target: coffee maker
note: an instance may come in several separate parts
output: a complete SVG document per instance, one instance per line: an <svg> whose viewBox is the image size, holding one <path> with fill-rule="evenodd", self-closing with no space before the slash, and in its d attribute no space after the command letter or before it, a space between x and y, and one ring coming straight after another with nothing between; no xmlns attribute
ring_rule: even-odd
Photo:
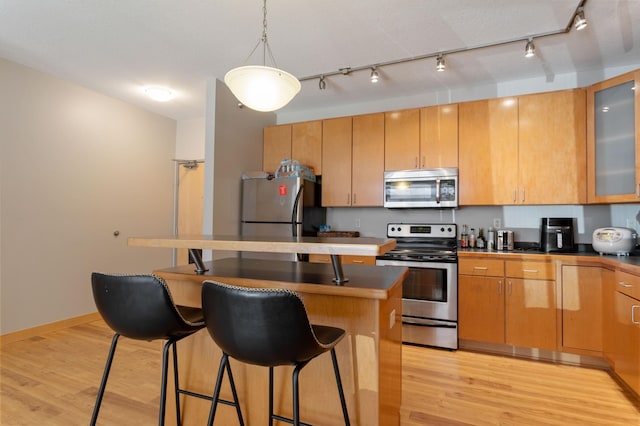
<svg viewBox="0 0 640 426"><path fill-rule="evenodd" d="M574 240L574 218L541 218L540 235L540 249L545 252L576 252L576 246Z"/></svg>

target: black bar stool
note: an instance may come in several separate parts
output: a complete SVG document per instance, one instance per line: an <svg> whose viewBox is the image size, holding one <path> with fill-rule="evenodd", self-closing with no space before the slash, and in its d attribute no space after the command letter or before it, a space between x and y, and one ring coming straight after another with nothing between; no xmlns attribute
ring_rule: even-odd
<svg viewBox="0 0 640 426"><path fill-rule="evenodd" d="M166 341L163 352L162 375L159 420L159 425L164 425L169 348L172 347L177 425L181 425L181 419L179 395L184 394L211 400L210 396L187 391L179 388L179 381L176 342L204 328L202 309L175 305L165 281L161 278L154 275L111 275L94 272L91 277L93 294L98 311L109 327L115 332L108 356L90 424L95 426L97 419L119 336L124 336L131 339L151 341L161 339ZM234 388L235 405L239 406Z"/></svg>
<svg viewBox="0 0 640 426"><path fill-rule="evenodd" d="M204 281L202 292L202 307L206 326L210 335L223 352L217 377L209 419L209 425L213 424L223 375L225 370L230 374L229 357L251 364L269 367L269 425L273 424L273 419L300 425L298 377L300 372L311 360L325 352L330 351L342 409L345 425L350 425L348 413L334 347L345 335L345 331L340 328L311 324L302 299L294 292L284 289L261 289L233 286L213 281ZM273 367L282 365L291 365L295 366L292 376L293 392L293 419L286 418L273 413Z"/></svg>

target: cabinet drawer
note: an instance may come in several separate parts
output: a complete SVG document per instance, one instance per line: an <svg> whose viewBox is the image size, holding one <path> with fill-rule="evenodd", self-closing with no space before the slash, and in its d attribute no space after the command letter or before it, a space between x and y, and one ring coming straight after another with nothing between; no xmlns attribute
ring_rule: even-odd
<svg viewBox="0 0 640 426"><path fill-rule="evenodd" d="M548 262L526 261L505 261L505 268L506 276L516 278L538 279L555 280L556 276L556 268L554 263Z"/></svg>
<svg viewBox="0 0 640 426"><path fill-rule="evenodd" d="M616 284L615 288L620 292L636 299L640 299L640 276L635 275L625 272L617 270L616 273Z"/></svg>
<svg viewBox="0 0 640 426"><path fill-rule="evenodd" d="M484 259L472 258L474 259L459 258L458 268L459 274L467 275L486 276L491 276L500 277L504 276L504 261L496 259Z"/></svg>
<svg viewBox="0 0 640 426"><path fill-rule="evenodd" d="M375 256L368 256L346 255L342 255L341 258L341 263L344 264L372 265L375 265ZM309 254L309 262L314 263L331 263L331 259L330 255L326 254Z"/></svg>

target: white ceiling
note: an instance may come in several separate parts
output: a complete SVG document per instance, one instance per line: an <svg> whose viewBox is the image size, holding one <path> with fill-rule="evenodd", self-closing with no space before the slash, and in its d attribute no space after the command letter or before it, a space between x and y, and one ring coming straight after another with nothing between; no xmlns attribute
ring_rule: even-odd
<svg viewBox="0 0 640 426"><path fill-rule="evenodd" d="M0 0L0 56L71 81L176 119L196 118L204 115L207 78L222 79L227 71L236 66L262 63L261 50L245 61L262 34L262 0ZM565 29L581 0L269 0L267 4L268 37L277 65L300 78L406 58L487 45ZM326 90L318 90L318 79L303 82L301 92L283 111L315 109L446 90L452 88L538 77L553 79L556 75L640 64L640 0L586 0L585 11L589 24L586 30L535 39L537 57L526 59L523 55L526 42L522 41L447 55L447 72L436 73L434 58L380 68L381 81L375 85L368 82L369 70L328 77ZM179 95L169 103L155 103L145 98L141 89L144 85L167 85Z"/></svg>

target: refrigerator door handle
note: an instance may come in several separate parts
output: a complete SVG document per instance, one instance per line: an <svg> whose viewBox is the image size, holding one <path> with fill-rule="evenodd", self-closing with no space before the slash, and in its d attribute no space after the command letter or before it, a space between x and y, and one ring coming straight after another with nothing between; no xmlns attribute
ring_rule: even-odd
<svg viewBox="0 0 640 426"><path fill-rule="evenodd" d="M300 201L304 187L304 184L301 183L300 187L297 192L292 213L291 221L292 229L292 235L293 237L297 237L297 218Z"/></svg>

